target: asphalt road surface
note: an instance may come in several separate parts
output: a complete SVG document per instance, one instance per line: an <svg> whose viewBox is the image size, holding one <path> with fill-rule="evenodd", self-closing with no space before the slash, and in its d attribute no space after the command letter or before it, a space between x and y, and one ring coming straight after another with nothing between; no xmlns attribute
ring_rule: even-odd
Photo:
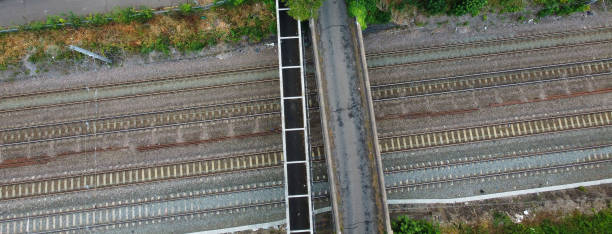
<svg viewBox="0 0 612 234"><path fill-rule="evenodd" d="M365 73L358 38L358 32L355 25L354 19L348 17L345 2L341 0L329 0L324 3L319 12L320 14L316 24L318 40L313 40L318 43L319 85L326 142L327 151L329 156L331 181L336 187L332 189L336 228L337 233L384 233L387 227L384 194L378 169L375 136L371 120L366 83L367 78Z"/></svg>

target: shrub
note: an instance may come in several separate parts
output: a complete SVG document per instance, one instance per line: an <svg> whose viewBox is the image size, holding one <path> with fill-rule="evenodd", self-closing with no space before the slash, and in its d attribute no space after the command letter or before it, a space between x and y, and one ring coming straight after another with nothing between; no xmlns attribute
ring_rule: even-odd
<svg viewBox="0 0 612 234"><path fill-rule="evenodd" d="M145 8L139 12L134 16L134 20L141 23L145 23L152 19L154 15L152 9L146 8Z"/></svg>
<svg viewBox="0 0 612 234"><path fill-rule="evenodd" d="M523 0L489 0L489 4L492 8L497 9L497 10L500 14L507 13L512 13L521 11L525 8Z"/></svg>
<svg viewBox="0 0 612 234"><path fill-rule="evenodd" d="M119 9L115 10L112 15L113 22L114 21L120 23L126 24L131 22L134 14L136 14L135 10L134 9L130 7L131 8Z"/></svg>
<svg viewBox="0 0 612 234"><path fill-rule="evenodd" d="M429 14L432 15L441 14L445 12L446 12L447 4L446 0L422 0L421 4L423 9Z"/></svg>
<svg viewBox="0 0 612 234"><path fill-rule="evenodd" d="M478 15L481 9L487 4L487 0L459 0L455 5L452 10L451 9L453 15L461 16L469 13L473 16L474 16Z"/></svg>
<svg viewBox="0 0 612 234"><path fill-rule="evenodd" d="M317 18L318 9L322 6L323 0L283 0L290 9L288 13L289 15L298 20L306 20L312 18Z"/></svg>
<svg viewBox="0 0 612 234"><path fill-rule="evenodd" d="M166 36L161 36L157 38L151 43L143 43L143 45L141 49L141 53L146 54L147 54L153 51L157 51L161 52L165 54L169 54L170 50L170 41L168 37Z"/></svg>
<svg viewBox="0 0 612 234"><path fill-rule="evenodd" d="M590 9L590 5L587 5L588 1L586 0L542 0L537 2L541 5L545 7L537 13L537 16L541 18L546 16L553 15L558 15L560 16L569 15L576 12L581 12L586 11Z"/></svg>
<svg viewBox="0 0 612 234"><path fill-rule="evenodd" d="M186 3L183 4L179 6L180 13L184 15L188 15L192 13L193 9L191 5L192 4Z"/></svg>
<svg viewBox="0 0 612 234"><path fill-rule="evenodd" d="M46 22L47 26L48 26L53 29L58 29L63 27L65 22L66 22L65 19L55 15L50 15L52 16L48 16Z"/></svg>
<svg viewBox="0 0 612 234"><path fill-rule="evenodd" d="M95 14L91 14L85 18L88 22L89 20L89 24L95 26L101 26L111 21L105 16L101 14L97 13Z"/></svg>
<svg viewBox="0 0 612 234"><path fill-rule="evenodd" d="M392 230L397 234L437 234L441 233L439 227L429 222L421 220L413 220L406 216L399 216L396 220L392 222Z"/></svg>
<svg viewBox="0 0 612 234"><path fill-rule="evenodd" d="M39 31L45 28L46 26L45 22L39 21L35 21L31 23L25 28L28 30L35 31Z"/></svg>
<svg viewBox="0 0 612 234"><path fill-rule="evenodd" d="M73 27L77 28L81 26L83 22L83 19L80 17L76 15L72 12L70 12L65 16L67 19L68 23L70 23Z"/></svg>
<svg viewBox="0 0 612 234"><path fill-rule="evenodd" d="M391 17L391 13L387 11L381 11L377 6L378 1L374 0L352 0L348 2L348 10L351 16L355 17L364 30L368 24L386 23L390 21Z"/></svg>
<svg viewBox="0 0 612 234"><path fill-rule="evenodd" d="M139 12L137 11L133 8L129 7L129 8L114 10L116 11L112 13L112 19L116 22L124 24L128 24L134 21L141 23L144 23L153 18L153 13L151 9L144 9Z"/></svg>

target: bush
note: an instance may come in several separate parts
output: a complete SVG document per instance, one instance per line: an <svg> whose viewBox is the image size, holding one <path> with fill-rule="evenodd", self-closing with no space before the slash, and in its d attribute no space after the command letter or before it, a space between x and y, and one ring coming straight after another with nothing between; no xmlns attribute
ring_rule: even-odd
<svg viewBox="0 0 612 234"><path fill-rule="evenodd" d="M288 13L289 15L298 20L307 20L311 18L317 18L318 9L322 6L323 0L283 0L290 9Z"/></svg>
<svg viewBox="0 0 612 234"><path fill-rule="evenodd" d="M537 16L541 18L551 15L557 15L561 16L573 14L573 13L586 11L590 9L590 5L587 5L588 1L584 0L546 0L538 2L545 7L537 13Z"/></svg>
<svg viewBox="0 0 612 234"><path fill-rule="evenodd" d="M478 15L481 9L487 4L487 0L458 0L455 5L451 11L451 13L457 16L461 16L469 13L473 16L474 16Z"/></svg>
<svg viewBox="0 0 612 234"><path fill-rule="evenodd" d="M70 12L66 15L65 16L69 24L70 23L73 27L77 28L81 26L83 22L83 19L80 17L76 15L72 12Z"/></svg>
<svg viewBox="0 0 612 234"><path fill-rule="evenodd" d="M31 23L26 27L24 29L32 31L39 31L45 28L46 26L45 22L39 21L35 21Z"/></svg>
<svg viewBox="0 0 612 234"><path fill-rule="evenodd" d="M363 29L367 28L367 24L373 24L386 23L390 21L391 17L391 13L387 11L381 11L377 6L378 1L374 0L350 0L348 3L348 10L350 15L356 18L359 23Z"/></svg>
<svg viewBox="0 0 612 234"><path fill-rule="evenodd" d="M65 19L55 15L50 15L52 16L48 16L46 22L47 26L53 29L58 29L63 27L65 22L66 22Z"/></svg>
<svg viewBox="0 0 612 234"><path fill-rule="evenodd" d="M180 9L181 14L186 15L187 15L191 14L193 10L191 4L187 3L185 3L179 6L179 11Z"/></svg>
<svg viewBox="0 0 612 234"><path fill-rule="evenodd" d="M446 0L422 0L421 3L422 7L428 14L433 15L441 14L446 12L447 4Z"/></svg>
<svg viewBox="0 0 612 234"><path fill-rule="evenodd" d="M143 45L141 48L141 53L146 54L147 54L153 51L157 51L161 52L165 54L169 54L170 50L170 41L168 37L166 36L161 36L157 38L151 43L143 43Z"/></svg>
<svg viewBox="0 0 612 234"><path fill-rule="evenodd" d="M112 17L113 21L118 22L116 23L128 24L134 21L142 23L144 23L153 18L153 13L151 9L146 9L142 10L139 12L137 11L133 8L129 7L129 8L122 9L118 9L113 12Z"/></svg>
<svg viewBox="0 0 612 234"><path fill-rule="evenodd" d="M98 13L94 14L91 14L84 19L90 22L89 23L89 24L95 26L100 26L106 24L111 21L106 16Z"/></svg>
<svg viewBox="0 0 612 234"><path fill-rule="evenodd" d="M413 220L406 216L399 216L396 220L392 222L392 230L397 234L437 234L441 233L439 227L429 222L421 220Z"/></svg>

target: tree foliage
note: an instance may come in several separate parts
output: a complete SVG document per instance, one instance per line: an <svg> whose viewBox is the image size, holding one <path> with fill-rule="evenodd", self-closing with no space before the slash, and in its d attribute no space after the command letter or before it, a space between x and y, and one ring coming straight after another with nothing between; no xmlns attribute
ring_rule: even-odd
<svg viewBox="0 0 612 234"><path fill-rule="evenodd" d="M487 0L458 0L452 10L452 14L459 16L461 16L469 13L473 16L474 16L478 15L481 9L487 4Z"/></svg>
<svg viewBox="0 0 612 234"><path fill-rule="evenodd" d="M441 232L438 226L435 226L431 223L426 221L420 220L415 220L411 219L407 216L399 216L396 220L392 222L392 230L397 234L440 234Z"/></svg>
<svg viewBox="0 0 612 234"><path fill-rule="evenodd" d="M361 25L362 29L366 28L368 24L373 24L386 23L390 21L391 17L391 13L387 11L381 11L377 5L378 1L374 0L348 0L348 10L350 15L356 18L360 25Z"/></svg>
<svg viewBox="0 0 612 234"><path fill-rule="evenodd" d="M422 7L428 14L433 15L441 14L446 12L447 4L446 0L422 0L421 3Z"/></svg>
<svg viewBox="0 0 612 234"><path fill-rule="evenodd" d="M536 2L540 3L539 4L545 7L537 13L537 17L543 17L551 15L561 15L559 16L569 15L576 12L581 12L589 10L591 6L587 5L588 1L584 0L541 0Z"/></svg>

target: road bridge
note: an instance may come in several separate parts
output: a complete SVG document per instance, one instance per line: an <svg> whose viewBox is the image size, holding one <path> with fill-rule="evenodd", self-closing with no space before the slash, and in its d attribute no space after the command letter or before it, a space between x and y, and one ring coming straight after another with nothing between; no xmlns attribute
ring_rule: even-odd
<svg viewBox="0 0 612 234"><path fill-rule="evenodd" d="M311 22L311 27L321 110L321 117L329 179L331 185L332 207L336 233L391 233L387 207L382 166L378 144L368 75L360 27L353 18L348 16L345 0L327 0L319 10L319 18Z"/></svg>

